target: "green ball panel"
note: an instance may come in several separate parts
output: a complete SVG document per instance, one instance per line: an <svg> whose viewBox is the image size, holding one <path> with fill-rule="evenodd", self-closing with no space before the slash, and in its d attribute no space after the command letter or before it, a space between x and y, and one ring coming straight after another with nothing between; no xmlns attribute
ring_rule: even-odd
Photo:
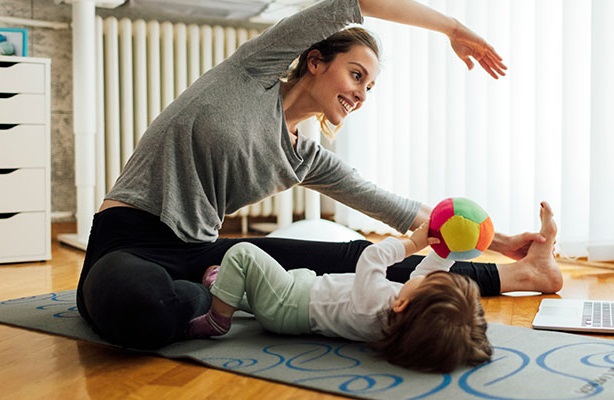
<svg viewBox="0 0 614 400"><path fill-rule="evenodd" d="M470 199L464 198L458 197L460 198L454 198L454 214L462 216L468 219L479 223L483 222L487 217L488 219L488 214L476 203Z"/></svg>

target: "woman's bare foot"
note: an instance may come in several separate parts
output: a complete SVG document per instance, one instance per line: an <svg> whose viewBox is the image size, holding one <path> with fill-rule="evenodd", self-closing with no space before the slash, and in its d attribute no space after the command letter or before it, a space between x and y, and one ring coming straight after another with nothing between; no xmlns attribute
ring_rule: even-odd
<svg viewBox="0 0 614 400"><path fill-rule="evenodd" d="M541 227L540 232L547 240L543 243L533 242L530 247L527 256L514 263L498 265L501 282L501 292L518 291L536 291L544 293L554 293L560 290L563 284L563 280L561 272L554 258L553 252L557 231L557 227L553 217L553 212L547 202L542 202L540 211Z"/></svg>

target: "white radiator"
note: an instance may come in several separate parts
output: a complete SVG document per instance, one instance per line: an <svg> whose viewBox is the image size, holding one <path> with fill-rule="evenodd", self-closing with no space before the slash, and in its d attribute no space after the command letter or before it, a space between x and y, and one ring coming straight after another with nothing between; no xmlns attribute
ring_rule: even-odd
<svg viewBox="0 0 614 400"><path fill-rule="evenodd" d="M105 194L112 186L149 123L184 90L202 74L228 57L241 44L259 33L258 31L232 27L187 25L178 23L122 19L96 17L96 70L97 94L96 176L95 193L96 203L100 204ZM278 226L284 226L292 222L292 214L304 214L306 191L297 188L244 208L232 215L243 217L243 230L247 229L247 216L278 216ZM316 212L319 219L319 202ZM307 194L309 203L311 194Z"/></svg>

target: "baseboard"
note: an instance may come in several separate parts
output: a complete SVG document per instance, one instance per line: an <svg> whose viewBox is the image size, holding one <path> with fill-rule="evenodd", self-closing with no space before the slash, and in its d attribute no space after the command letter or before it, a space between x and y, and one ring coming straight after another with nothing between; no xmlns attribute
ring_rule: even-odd
<svg viewBox="0 0 614 400"><path fill-rule="evenodd" d="M59 242L81 250L85 251L87 247L87 243L83 242L78 239L78 235L76 233L74 234L58 234L57 238Z"/></svg>
<svg viewBox="0 0 614 400"><path fill-rule="evenodd" d="M591 262L596 261L600 262L605 261L614 261L614 243L608 243L604 244L588 245L588 261Z"/></svg>

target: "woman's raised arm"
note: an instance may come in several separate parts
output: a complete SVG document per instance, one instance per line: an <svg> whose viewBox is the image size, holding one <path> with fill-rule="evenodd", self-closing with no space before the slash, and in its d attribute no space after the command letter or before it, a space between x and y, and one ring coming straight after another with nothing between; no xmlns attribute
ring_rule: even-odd
<svg viewBox="0 0 614 400"><path fill-rule="evenodd" d="M495 80L500 76L504 76L507 68L503 63L501 58L497 53L494 48L478 35L453 18L445 15L425 5L413 0L359 0L362 15L376 18L404 24L423 28L443 33L449 38L452 48L459 58L467 65L468 69L472 69L474 64L472 58L476 60Z"/></svg>

